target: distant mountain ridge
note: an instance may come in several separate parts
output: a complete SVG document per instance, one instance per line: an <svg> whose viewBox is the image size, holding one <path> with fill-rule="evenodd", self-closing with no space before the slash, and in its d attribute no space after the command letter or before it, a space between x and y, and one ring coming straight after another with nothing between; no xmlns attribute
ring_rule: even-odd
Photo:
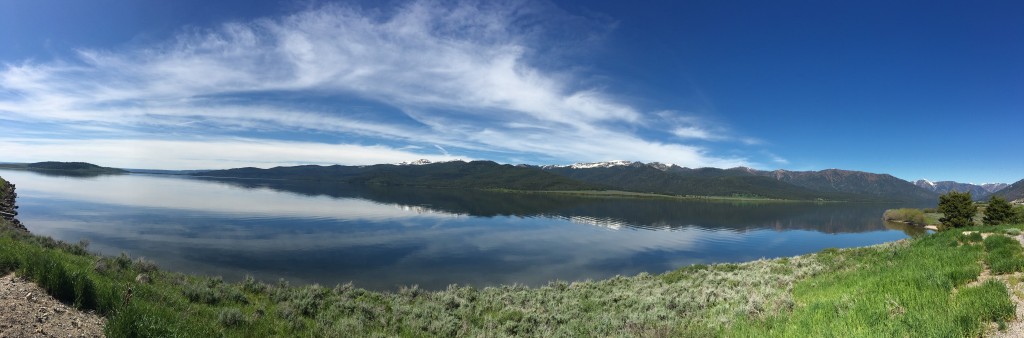
<svg viewBox="0 0 1024 338"><path fill-rule="evenodd" d="M938 194L924 190L907 181L889 175L836 169L816 171L789 171L785 170L765 171L744 167L726 169L714 168L689 168L656 162L650 163L623 161L609 161L556 166L543 166L544 169L588 182L596 182L621 188L662 189L673 193L702 195L703 193L745 195L774 198L841 200L918 202L937 200ZM656 170L676 179L660 177L645 168ZM637 186L638 177L645 177L647 182Z"/></svg>
<svg viewBox="0 0 1024 338"><path fill-rule="evenodd" d="M851 197L842 194L824 193L803 188L768 178L745 174L737 175L725 169L708 168L703 170L688 172L686 168L670 167L663 169L638 162L632 162L614 165L593 164L562 166L543 166L543 170L584 182L609 186L619 190L677 195L705 196L746 197L811 200L837 200Z"/></svg>
<svg viewBox="0 0 1024 338"><path fill-rule="evenodd" d="M1009 185L1003 183L985 184L979 185L968 183L963 183L951 181L944 181L932 182L925 179L914 181L915 185L923 189L941 194L947 193L951 191L964 192L970 192L972 196L975 200L982 200L986 199L993 193L1004 188Z"/></svg>
<svg viewBox="0 0 1024 338"><path fill-rule="evenodd" d="M1005 188L1009 186L1009 184L1005 183L985 183L980 185L983 188L987 191L991 193L994 193Z"/></svg>
<svg viewBox="0 0 1024 338"><path fill-rule="evenodd" d="M827 169L819 171L795 171L777 170L768 172L764 171L754 171L755 174L770 177L799 186L819 191L838 192L857 195L867 199L896 200L905 202L918 201L934 201L938 199L938 194L921 189L909 182L890 175L837 169Z"/></svg>
<svg viewBox="0 0 1024 338"><path fill-rule="evenodd" d="M284 179L341 182L361 184L392 186L411 186L445 188L505 189L518 190L604 190L605 186L585 183L526 167L500 164L490 161L457 161L433 163L419 161L415 163L391 164L382 164L366 166L348 166L334 165L330 166L308 165L288 167L277 167L268 169L246 168L208 171L191 174L197 176L243 178Z"/></svg>
<svg viewBox="0 0 1024 338"><path fill-rule="evenodd" d="M0 168L27 170L41 172L52 172L73 175L80 175L84 176L93 175L120 174L126 174L129 172L121 169L99 166L91 163L81 162L69 162L47 161L48 162L26 163L10 163L0 164Z"/></svg>
<svg viewBox="0 0 1024 338"><path fill-rule="evenodd" d="M994 193L994 195L999 196L1011 201L1015 201L1019 203L1024 203L1024 178Z"/></svg>
<svg viewBox="0 0 1024 338"><path fill-rule="evenodd" d="M715 168L690 168L656 162L648 163L623 160L540 166L499 164L491 161L463 161L435 162L420 160L409 162L363 166L319 166L311 165L265 169L245 168L199 172L192 174L199 176L334 181L360 184L427 187L526 190L619 190L633 192L691 196L748 197L801 200L858 201L877 201L919 203L935 203L941 193L889 175L837 169L814 171L794 171L782 170L766 171L743 167L725 169Z"/></svg>

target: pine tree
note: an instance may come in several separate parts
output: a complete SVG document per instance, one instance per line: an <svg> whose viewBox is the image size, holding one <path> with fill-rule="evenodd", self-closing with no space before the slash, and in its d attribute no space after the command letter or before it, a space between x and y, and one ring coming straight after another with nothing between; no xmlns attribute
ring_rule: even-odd
<svg viewBox="0 0 1024 338"><path fill-rule="evenodd" d="M1010 219L1012 215L1012 206L1003 198L997 196L993 196L988 200L988 205L985 210L985 215L983 221L985 225L995 225L1007 223Z"/></svg>
<svg viewBox="0 0 1024 338"><path fill-rule="evenodd" d="M940 197L938 210L945 215L939 220L945 228L954 228L970 226L974 225L973 218L977 210L977 206L973 202L970 192L962 192L951 191L941 196Z"/></svg>

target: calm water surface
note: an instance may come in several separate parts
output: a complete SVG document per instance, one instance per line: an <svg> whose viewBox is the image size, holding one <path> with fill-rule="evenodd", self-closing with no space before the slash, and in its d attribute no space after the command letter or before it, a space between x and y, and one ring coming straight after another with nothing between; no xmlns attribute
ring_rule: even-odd
<svg viewBox="0 0 1024 338"><path fill-rule="evenodd" d="M415 284L423 288L438 289L454 283L481 287L503 284L541 285L553 280L587 280L644 272L659 273L694 263L733 262L810 253L829 247L862 246L905 238L914 232L879 220L883 211L895 205L840 203L742 203L596 198L436 189L403 189L287 181L221 180L154 175L127 175L88 177L55 176L15 170L0 170L0 176L17 184L20 219L34 233L74 242L88 238L91 250L114 256L122 252L156 261L163 269L220 276L236 281L250 274L269 283L283 277L294 284L315 283L330 285L351 281L361 288L388 290Z"/></svg>

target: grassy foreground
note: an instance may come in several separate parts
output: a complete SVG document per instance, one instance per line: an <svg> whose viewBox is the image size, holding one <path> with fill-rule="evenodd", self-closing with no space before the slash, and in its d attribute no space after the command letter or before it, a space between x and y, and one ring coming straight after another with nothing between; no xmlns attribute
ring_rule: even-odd
<svg viewBox="0 0 1024 338"><path fill-rule="evenodd" d="M948 232L878 246L841 250L832 249L809 255L736 264L695 265L660 275L647 274L576 283L554 282L539 288L512 286L493 288L451 287L441 291L426 291L411 287L392 293L371 292L345 284L330 288L319 286L290 287L286 283L266 284L251 279L238 283L161 271L149 262L122 257L95 257L84 250L84 244L72 245L4 228L0 234L0 272L16 271L40 284L54 296L67 303L104 314L108 319L107 335L117 337L176 336L453 336L457 335L538 336L826 336L840 333L844 336L978 336L986 323L1010 320L1015 310L1004 284L994 281L967 288L966 284L979 276L990 245L993 259L1019 260L1020 244L1002 240L982 241ZM1012 262L1011 271L1024 266Z"/></svg>
<svg viewBox="0 0 1024 338"><path fill-rule="evenodd" d="M269 284L249 279L239 283L162 271L149 261L127 257L98 257L86 251L87 243L71 244L33 235L0 223L0 274L14 271L38 283L54 297L83 309L97 311L108 318L107 335L112 337L291 336L683 336L863 336L979 336L987 323L1010 321L1015 311L1005 285L995 280L970 286L966 284L978 278L985 262L1009 274L1024 269L1022 250L1017 242L990 236L988 240L949 231L898 242L855 249L830 249L810 255L734 264L694 265L660 275L645 274L584 282L553 282L538 288L511 286L480 288L451 286L447 290L427 291L412 287L393 292L368 291L345 284L329 287L316 285L293 287L284 282ZM1005 232L1008 226L979 228L991 232Z"/></svg>

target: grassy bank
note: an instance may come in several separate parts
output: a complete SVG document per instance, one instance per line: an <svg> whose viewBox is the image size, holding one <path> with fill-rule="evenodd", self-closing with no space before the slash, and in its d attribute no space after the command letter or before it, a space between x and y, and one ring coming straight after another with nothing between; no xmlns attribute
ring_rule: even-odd
<svg viewBox="0 0 1024 338"><path fill-rule="evenodd" d="M41 284L58 298L86 309L95 309L109 318L107 333L111 336L287 336L302 335L325 336L444 336L463 335L600 336L716 333L720 326L750 316L760 318L777 309L790 309L794 304L789 291L799 281L826 269L815 256L707 266L695 266L661 275L644 274L590 282L554 282L539 288L508 286L493 288L453 287L439 291L424 291L411 286L392 293L371 292L350 285L290 287L285 283L266 284L251 279L240 283L225 283L216 278L189 276L157 270L152 264L123 256L100 258L86 253L82 245L70 245L6 229L0 239L0 272L15 271ZM136 281L138 274L145 274L147 282ZM131 299L126 301L128 287L132 289Z"/></svg>
<svg viewBox="0 0 1024 338"><path fill-rule="evenodd" d="M0 224L0 273L14 271L40 284L52 295L69 304L105 315L108 319L107 335L114 337L215 336L663 336L978 336L987 323L1011 320L1014 309L1005 286L998 281L967 285L977 278L985 265L1008 265L1007 271L1020 271L1023 251L1017 241L969 236L949 231L877 246L849 249L830 249L808 255L735 264L695 265L658 275L647 274L573 283L556 281L541 287L508 286L485 288L451 286L445 290L428 291L410 287L391 292L371 292L351 285L292 287L285 282L267 283L250 279L237 283L226 283L219 279L161 271L151 262L126 256L100 257L87 252L87 243L69 244L15 230L5 223ZM985 231L1003 232L1007 227L987 227Z"/></svg>
<svg viewBox="0 0 1024 338"><path fill-rule="evenodd" d="M152 263L123 256L98 258L86 252L83 244L72 245L6 229L0 235L0 271L16 271L40 284L57 298L82 308L95 310L109 318L107 333L111 336L308 336L426 336L481 335L578 336L660 335L685 336L820 336L838 332L854 336L978 336L986 322L1009 320L1014 312L1004 285L996 282L967 287L981 272L986 257L1020 257L1019 243L1002 241L991 245L946 231L907 241L863 248L823 251L812 255L735 264L696 265L659 275L644 274L589 282L554 282L539 288L508 286L493 288L452 287L439 291L424 291L411 286L392 293L367 291L350 285L290 287L285 282L268 284L250 279L240 283L224 283L220 279L185 275L158 270Z"/></svg>

